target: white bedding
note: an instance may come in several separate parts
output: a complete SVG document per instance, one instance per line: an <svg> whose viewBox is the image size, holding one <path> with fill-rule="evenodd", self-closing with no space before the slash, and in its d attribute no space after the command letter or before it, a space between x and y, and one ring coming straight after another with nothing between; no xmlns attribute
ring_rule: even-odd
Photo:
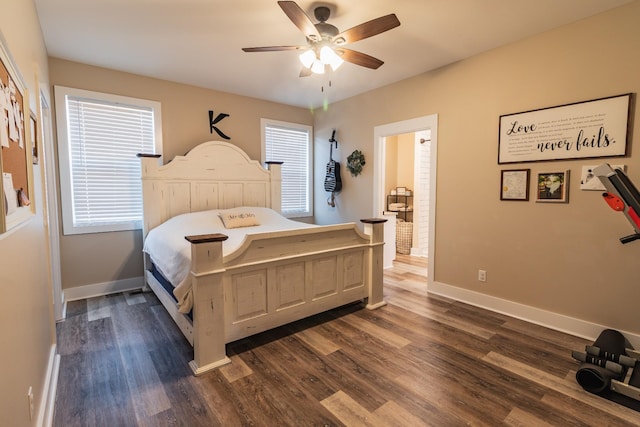
<svg viewBox="0 0 640 427"><path fill-rule="evenodd" d="M247 234L313 227L315 225L298 222L288 219L271 209L255 207L240 207L232 209L212 210L185 214L174 217L150 231L145 239L143 251L148 254L151 260L159 271L174 287L174 294L178 301L179 312L188 313L193 307L190 276L191 256L190 244L184 236L205 234L222 233L229 237L223 244L223 255L228 255L240 247ZM220 218L220 213L254 213L260 225L227 229Z"/></svg>

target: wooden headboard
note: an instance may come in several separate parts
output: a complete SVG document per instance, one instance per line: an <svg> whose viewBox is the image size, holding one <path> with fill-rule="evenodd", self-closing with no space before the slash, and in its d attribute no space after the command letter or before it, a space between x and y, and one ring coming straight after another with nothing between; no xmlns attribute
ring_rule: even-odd
<svg viewBox="0 0 640 427"><path fill-rule="evenodd" d="M159 156L141 154L142 169L144 221L143 225L144 235L150 230L170 218L180 214L213 209L223 209L244 206L268 207L280 212L281 206L281 171L279 163L270 163L268 171L257 160L251 160L245 152L236 146L222 141L209 141L196 146L184 156L178 156L162 167Z"/></svg>

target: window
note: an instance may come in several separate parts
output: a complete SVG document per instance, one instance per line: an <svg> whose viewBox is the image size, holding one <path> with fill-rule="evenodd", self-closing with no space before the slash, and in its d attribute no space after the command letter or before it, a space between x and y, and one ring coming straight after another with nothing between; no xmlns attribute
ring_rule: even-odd
<svg viewBox="0 0 640 427"><path fill-rule="evenodd" d="M138 153L161 153L161 118L160 103L152 101L112 95L56 86L55 90L63 227L64 235L139 229L142 225L142 189Z"/></svg>
<svg viewBox="0 0 640 427"><path fill-rule="evenodd" d="M263 119L261 123L262 131L262 161L280 161L284 162L282 166L282 215L289 217L306 217L314 215L312 202L313 196L312 187L313 171L312 148L312 130L310 126Z"/></svg>

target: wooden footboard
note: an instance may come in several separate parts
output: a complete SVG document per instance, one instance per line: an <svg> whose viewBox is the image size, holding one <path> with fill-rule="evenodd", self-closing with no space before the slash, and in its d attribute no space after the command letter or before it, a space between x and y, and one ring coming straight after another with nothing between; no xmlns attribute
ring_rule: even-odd
<svg viewBox="0 0 640 427"><path fill-rule="evenodd" d="M223 235L191 236L187 238L192 244L193 334L194 360L189 364L196 375L230 362L225 353L226 343L304 318L354 301L367 300L367 308L373 309L385 305L382 297L383 241L383 219L362 220L365 225L365 234L352 223L290 231L251 235L239 249L226 257L222 257L222 243L227 237Z"/></svg>

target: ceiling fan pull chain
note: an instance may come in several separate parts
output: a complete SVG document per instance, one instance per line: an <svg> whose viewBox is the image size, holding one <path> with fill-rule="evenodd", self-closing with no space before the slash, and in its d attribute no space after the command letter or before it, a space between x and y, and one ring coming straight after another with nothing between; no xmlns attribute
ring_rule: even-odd
<svg viewBox="0 0 640 427"><path fill-rule="evenodd" d="M330 80L328 83L328 87L331 88L332 86L332 84ZM324 85L322 85L321 88L321 92L324 93Z"/></svg>

